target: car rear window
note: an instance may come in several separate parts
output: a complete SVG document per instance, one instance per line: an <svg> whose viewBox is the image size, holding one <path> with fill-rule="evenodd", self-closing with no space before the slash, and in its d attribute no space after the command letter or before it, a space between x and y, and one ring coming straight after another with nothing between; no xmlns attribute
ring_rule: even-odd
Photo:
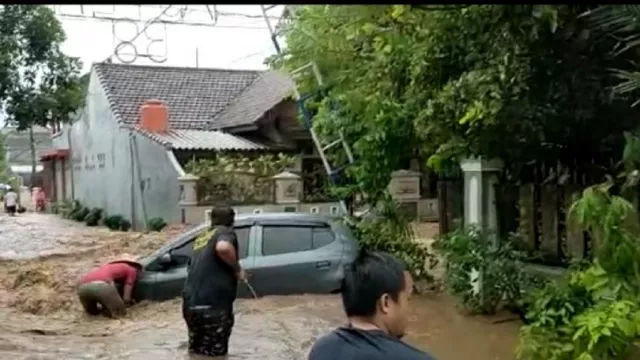
<svg viewBox="0 0 640 360"><path fill-rule="evenodd" d="M267 225L263 227L262 254L266 256L305 251L319 248L327 245L334 241L334 234L329 226L320 227Z"/></svg>

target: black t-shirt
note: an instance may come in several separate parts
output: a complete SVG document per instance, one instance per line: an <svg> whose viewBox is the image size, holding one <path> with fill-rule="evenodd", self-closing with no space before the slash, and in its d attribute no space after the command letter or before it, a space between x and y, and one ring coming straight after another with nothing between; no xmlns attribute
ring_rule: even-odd
<svg viewBox="0 0 640 360"><path fill-rule="evenodd" d="M201 306L207 306L215 310L232 310L237 291L237 281L234 269L221 258L215 250L217 242L224 241L231 243L238 253L238 243L236 235L232 228L219 226L195 239L193 246L193 255L189 264L188 273L183 294L184 305L188 307Z"/></svg>
<svg viewBox="0 0 640 360"><path fill-rule="evenodd" d="M405 343L399 339L390 336L380 330L363 330L352 328L343 327L337 329L321 338L314 344L307 359L310 360L422 360L436 360L432 356Z"/></svg>

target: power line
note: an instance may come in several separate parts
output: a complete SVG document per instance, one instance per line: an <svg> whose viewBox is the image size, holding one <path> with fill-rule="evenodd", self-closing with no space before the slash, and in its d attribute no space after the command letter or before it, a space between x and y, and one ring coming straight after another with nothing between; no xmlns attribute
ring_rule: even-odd
<svg viewBox="0 0 640 360"><path fill-rule="evenodd" d="M225 64L224 67L232 66L233 65L241 61L257 56L264 53L265 51L269 50L272 46L270 45L265 47L261 50L260 51L251 53L235 59Z"/></svg>
<svg viewBox="0 0 640 360"><path fill-rule="evenodd" d="M151 21L158 24L199 27L241 28L246 29L257 29L262 30L265 26L230 25L218 24L218 19L222 16L249 18L259 20L261 16L240 13L226 12L222 12L217 9L217 5L205 5L206 10L193 9L189 9L189 4L179 8L174 5L169 5L174 9L178 9L178 13L173 15L168 15L164 10L160 17L157 16L152 19L144 19L141 14L142 7L149 8L163 8L165 11L167 7L154 5L137 5L139 14L137 18L128 16L116 16L112 14L103 13L97 14L94 10L93 14L84 14L84 5L80 5L81 9L81 14L72 14L63 12L60 8L54 9L58 16L71 19L80 20L90 20L114 22L120 21L143 22ZM211 18L212 22L193 21L189 21L185 19L186 14L195 12L205 13ZM180 19L171 19L161 18L164 16L174 18L179 15Z"/></svg>

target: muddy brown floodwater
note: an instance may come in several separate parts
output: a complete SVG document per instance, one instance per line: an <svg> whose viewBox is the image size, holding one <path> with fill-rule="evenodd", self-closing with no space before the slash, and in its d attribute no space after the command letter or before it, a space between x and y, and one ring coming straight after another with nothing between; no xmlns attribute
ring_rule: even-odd
<svg viewBox="0 0 640 360"><path fill-rule="evenodd" d="M145 302L134 306L124 320L89 318L83 314L73 295L73 284L81 273L122 251L143 254L163 244L171 234L114 233L99 229L89 229L45 215L28 214L17 220L0 216L0 240L13 239L11 245L0 245L0 250L18 259L0 261L0 359L31 360L74 360L87 359L152 360L196 359L186 354L186 329L182 320L179 300L157 303ZM231 339L229 359L304 360L315 338L344 323L339 297L332 295L303 295L282 297L268 297L255 300L239 300L236 305L236 325ZM433 294L416 296L413 301L408 342L429 351L440 360L512 360L519 325L516 321L494 324L495 319L511 318L506 314L493 318L464 316L455 308L453 300L445 296ZM33 234L43 234L44 238L30 238L31 244L21 244L18 237L6 235L6 228ZM39 253L38 259L23 260ZM55 230L47 232L42 226ZM23 249L31 255L25 257ZM172 229L173 234L181 229Z"/></svg>

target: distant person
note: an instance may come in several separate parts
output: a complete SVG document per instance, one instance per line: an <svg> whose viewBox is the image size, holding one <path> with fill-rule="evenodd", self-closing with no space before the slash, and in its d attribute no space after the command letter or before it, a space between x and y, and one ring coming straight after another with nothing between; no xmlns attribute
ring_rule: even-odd
<svg viewBox="0 0 640 360"><path fill-rule="evenodd" d="M35 194L35 208L36 212L44 212L46 207L46 195L43 189L39 188L34 188L36 189Z"/></svg>
<svg viewBox="0 0 640 360"><path fill-rule="evenodd" d="M319 339L313 346L308 357L309 360L433 360L432 356L407 344L400 339L404 336L408 325L409 299L413 290L413 279L401 261L390 254L374 252L361 251L357 259L345 272L345 276L342 282L342 302L349 322L347 326L339 328Z"/></svg>
<svg viewBox="0 0 640 360"><path fill-rule="evenodd" d="M142 269L142 265L137 262L134 257L127 254L121 256L116 260L108 263L84 275L80 280L77 290L77 294L84 309L89 315L98 315L102 313L113 318L118 318L126 315L126 307L132 303L132 293L138 273ZM122 297L120 294L116 285L117 282L122 282L124 286Z"/></svg>
<svg viewBox="0 0 640 360"><path fill-rule="evenodd" d="M17 210L18 204L18 194L10 187L9 187L7 192L4 197L4 204L6 212L11 216L15 216Z"/></svg>
<svg viewBox="0 0 640 360"><path fill-rule="evenodd" d="M233 228L235 214L233 209L227 206L217 206L211 210L211 229L196 239L193 246L193 254L188 269L188 274L183 292L183 316L188 328L189 352L193 354L209 356L227 356L229 340L234 324L233 304L236 298L238 280L246 282L246 275L239 262L237 237Z"/></svg>

